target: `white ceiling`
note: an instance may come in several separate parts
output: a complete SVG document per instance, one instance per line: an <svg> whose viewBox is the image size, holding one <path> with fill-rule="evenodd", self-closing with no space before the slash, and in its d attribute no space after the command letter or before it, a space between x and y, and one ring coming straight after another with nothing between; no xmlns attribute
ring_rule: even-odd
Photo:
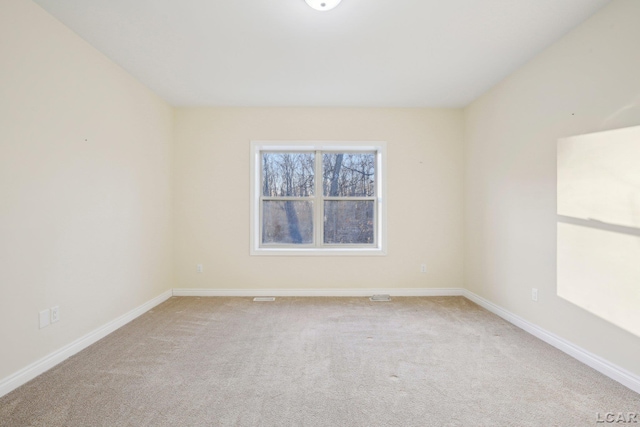
<svg viewBox="0 0 640 427"><path fill-rule="evenodd" d="M339 6L328 12L316 12L300 0L34 0L41 6L174 106L347 106L370 107L458 107L466 105L591 15L611 0L343 0Z"/></svg>

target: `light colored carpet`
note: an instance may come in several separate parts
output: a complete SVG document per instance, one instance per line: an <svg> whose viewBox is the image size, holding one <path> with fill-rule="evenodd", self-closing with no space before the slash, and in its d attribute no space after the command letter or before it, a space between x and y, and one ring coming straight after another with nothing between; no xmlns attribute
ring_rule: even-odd
<svg viewBox="0 0 640 427"><path fill-rule="evenodd" d="M596 426L596 412L639 412L640 396L461 297L394 298L392 302L371 302L365 298L279 298L274 302L252 302L251 298L175 297L32 381L0 399L0 426L451 426Z"/></svg>

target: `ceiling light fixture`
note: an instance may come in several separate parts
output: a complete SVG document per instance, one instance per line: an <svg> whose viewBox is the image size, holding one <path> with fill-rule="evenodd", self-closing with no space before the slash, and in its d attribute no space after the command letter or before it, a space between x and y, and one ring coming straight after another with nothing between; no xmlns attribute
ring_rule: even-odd
<svg viewBox="0 0 640 427"><path fill-rule="evenodd" d="M342 0L304 0L308 5L314 9L320 11L327 11L332 9L336 7Z"/></svg>

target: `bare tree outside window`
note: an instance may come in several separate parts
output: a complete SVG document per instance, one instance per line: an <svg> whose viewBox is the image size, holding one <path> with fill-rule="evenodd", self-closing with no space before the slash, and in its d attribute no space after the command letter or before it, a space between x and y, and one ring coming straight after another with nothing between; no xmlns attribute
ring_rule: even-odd
<svg viewBox="0 0 640 427"><path fill-rule="evenodd" d="M291 198L307 198L314 195L315 179L315 153L272 153L264 152L262 156L262 182L263 196L274 199L264 201L262 206L263 234L262 239L263 243L300 244L313 243L313 205L311 201L301 201L291 200Z"/></svg>
<svg viewBox="0 0 640 427"><path fill-rule="evenodd" d="M263 196L276 197L308 197L314 195L315 177L315 153L272 153L266 152L262 154L263 170Z"/></svg>
<svg viewBox="0 0 640 427"><path fill-rule="evenodd" d="M325 244L374 244L374 211L375 181L375 153L324 153L323 160L324 222L323 239Z"/></svg>
<svg viewBox="0 0 640 427"><path fill-rule="evenodd" d="M351 247L356 248L376 248L378 224L378 151L326 151L318 150L300 151L266 150L259 151L259 193L260 246L267 248L293 248L298 247L321 248Z"/></svg>
<svg viewBox="0 0 640 427"><path fill-rule="evenodd" d="M336 197L370 197L375 195L375 153L325 153L323 156L323 190L325 196Z"/></svg>

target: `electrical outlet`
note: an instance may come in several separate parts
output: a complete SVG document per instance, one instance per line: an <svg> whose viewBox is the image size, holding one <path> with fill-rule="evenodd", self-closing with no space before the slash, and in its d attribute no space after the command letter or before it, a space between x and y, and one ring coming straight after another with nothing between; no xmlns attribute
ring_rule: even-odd
<svg viewBox="0 0 640 427"><path fill-rule="evenodd" d="M51 308L51 323L55 323L55 322L59 321L60 317L59 316L59 306L56 306Z"/></svg>
<svg viewBox="0 0 640 427"><path fill-rule="evenodd" d="M51 316L50 311L51 310L47 309L42 311L39 314L39 328L41 329L51 324L50 320Z"/></svg>
<svg viewBox="0 0 640 427"><path fill-rule="evenodd" d="M426 264L422 263L420 269L421 273L425 273L427 272L427 268Z"/></svg>
<svg viewBox="0 0 640 427"><path fill-rule="evenodd" d="M201 264L197 264L197 273L202 273L203 271L203 265Z"/></svg>
<svg viewBox="0 0 640 427"><path fill-rule="evenodd" d="M538 289L536 288L532 288L531 291L531 298L532 300L537 302L538 300Z"/></svg>

